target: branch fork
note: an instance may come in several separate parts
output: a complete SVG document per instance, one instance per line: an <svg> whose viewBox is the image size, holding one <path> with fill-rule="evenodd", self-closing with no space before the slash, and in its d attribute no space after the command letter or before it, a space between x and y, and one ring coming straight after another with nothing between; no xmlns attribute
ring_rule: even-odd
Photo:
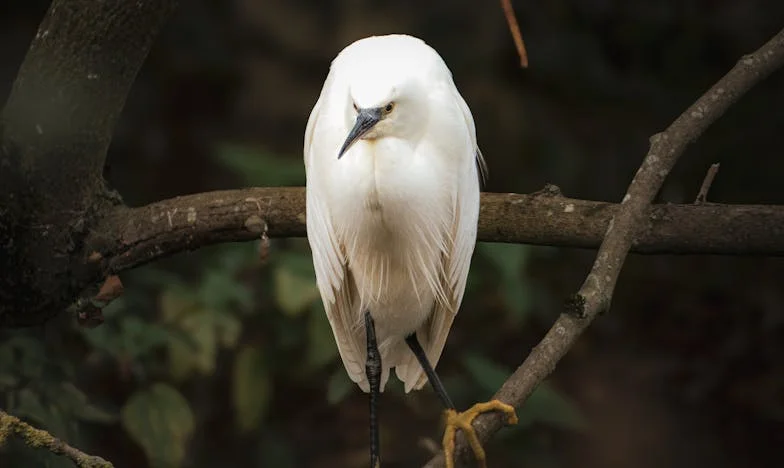
<svg viewBox="0 0 784 468"><path fill-rule="evenodd" d="M651 204L668 174L688 145L695 140L739 98L752 87L784 63L784 31L783 29L757 51L744 57L721 79L672 123L666 130L651 137L649 151L634 177L620 206L608 224L605 235L592 268L583 284L568 306L542 340L493 397L516 407L521 406L536 388L551 372L581 334L599 314L609 309L617 279L626 257L638 238L643 234ZM481 440L485 441L503 426L503 418L496 414L484 414L478 417L474 425ZM461 460L466 460L467 446L465 438L460 438L458 444ZM432 468L443 466L443 456L435 456L425 467ZM711 182L703 183L706 192Z"/></svg>

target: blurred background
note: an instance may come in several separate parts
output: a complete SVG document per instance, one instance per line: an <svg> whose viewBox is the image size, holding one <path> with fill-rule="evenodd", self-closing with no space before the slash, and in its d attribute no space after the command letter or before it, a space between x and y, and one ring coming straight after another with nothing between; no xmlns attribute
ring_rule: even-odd
<svg viewBox="0 0 784 468"><path fill-rule="evenodd" d="M343 0L185 0L161 34L135 84L110 149L106 177L131 206L178 195L249 186L304 185L301 149L305 124L333 58L346 44L367 35L397 32L418 35L442 53L476 118L479 141L490 167L489 192L534 192L550 182L559 185L567 196L618 202L647 149L648 137L663 128L747 53L754 50L784 26L784 2L773 0L584 0L514 3L530 58L530 68L522 71L498 1ZM268 262L262 266L256 244L222 245L167 259L121 275L127 293L104 311L106 322L96 329L81 328L66 314L42 328L0 332L0 406L86 451L112 460L117 467L364 467L368 460L367 399L346 377L318 296L305 239L272 239ZM610 313L600 317L519 413L522 423L499 433L488 446L491 467L781 467L784 456L784 259L634 255L627 260ZM459 408L488 398L535 345L560 311L564 299L578 289L593 260L592 251L480 243L474 257L468 291L438 368ZM729 203L784 203L784 74L781 70L753 90L688 150L662 190L660 202L691 203L710 163L722 163L708 200ZM421 466L441 436L441 405L429 389L406 396L397 383L388 387L381 401L382 452L386 468ZM5 1L0 8L0 94L5 97L49 1ZM70 462L11 441L0 452L0 467L67 467Z"/></svg>

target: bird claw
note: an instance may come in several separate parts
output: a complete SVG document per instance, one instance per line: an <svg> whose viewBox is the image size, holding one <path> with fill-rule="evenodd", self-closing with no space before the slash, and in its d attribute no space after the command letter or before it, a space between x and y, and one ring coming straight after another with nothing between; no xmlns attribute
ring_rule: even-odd
<svg viewBox="0 0 784 468"><path fill-rule="evenodd" d="M460 413L453 409L446 410L446 426L443 441L443 446L446 468L454 468L455 464L454 460L456 433L457 429L462 429L471 447L480 468L486 468L486 459L485 452L477 435L472 425L473 420L478 416L483 413L491 411L499 411L505 413L508 417L508 425L517 424L518 420L514 407L497 400L492 400L487 402L478 403L464 412Z"/></svg>

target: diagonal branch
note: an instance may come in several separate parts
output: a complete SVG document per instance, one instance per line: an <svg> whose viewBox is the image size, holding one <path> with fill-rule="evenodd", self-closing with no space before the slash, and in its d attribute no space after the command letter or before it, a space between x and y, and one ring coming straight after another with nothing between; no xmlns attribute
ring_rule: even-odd
<svg viewBox="0 0 784 468"><path fill-rule="evenodd" d="M682 114L663 132L651 137L649 151L631 183L619 209L607 227L606 236L599 249L596 260L584 283L567 308L522 364L493 397L515 406L521 406L541 381L545 379L595 317L609 308L617 279L625 259L635 240L645 230L647 210L669 172L688 145L695 140L739 98L752 87L784 63L784 29L753 54L742 57L732 69ZM474 426L481 440L485 441L505 424L501 414L485 414L475 419ZM435 467L444 465L442 456L436 456L425 466ZM468 450L465 440L461 436L459 452L463 458Z"/></svg>
<svg viewBox="0 0 784 468"><path fill-rule="evenodd" d="M72 460L75 465L80 468L112 468L113 464L100 457L87 454L73 447L44 430L35 428L16 417L8 414L4 411L0 410L0 447L11 435L15 435L23 440L25 444L31 447L36 448L42 447L47 449L53 453L65 456Z"/></svg>

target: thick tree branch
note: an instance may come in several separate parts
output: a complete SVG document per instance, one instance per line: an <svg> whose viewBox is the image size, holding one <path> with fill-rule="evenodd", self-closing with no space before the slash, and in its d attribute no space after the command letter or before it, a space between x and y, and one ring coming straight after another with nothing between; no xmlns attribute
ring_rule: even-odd
<svg viewBox="0 0 784 468"><path fill-rule="evenodd" d="M2 115L0 158L0 272L0 326L40 323L64 309L95 275L86 270L80 254L84 238L94 222L118 202L107 195L102 176L106 153L117 120L132 84L163 22L175 8L176 0L53 0L22 63Z"/></svg>
<svg viewBox="0 0 784 468"><path fill-rule="evenodd" d="M734 68L682 114L663 132L652 136L649 151L631 183L619 209L610 222L593 266L584 283L567 308L522 364L493 397L517 407L523 404L541 381L545 379L595 317L609 308L618 276L627 255L635 240L645 229L647 224L646 213L669 172L688 145L695 140L740 97L753 86L784 63L784 29L753 54L742 57ZM484 414L476 419L474 425L481 440L485 441L505 424L501 414ZM443 456L433 458L426 466L431 467L443 466ZM459 452L463 460L467 451L465 440L461 436Z"/></svg>
<svg viewBox="0 0 784 468"><path fill-rule="evenodd" d="M179 252L218 243L259 239L266 223L269 237L301 237L305 235L304 214L304 188L250 188L184 196L158 202L139 208L118 208L97 226L87 244L97 252L91 259L100 263L105 274L119 272ZM784 255L784 206L699 204L695 205L655 205L646 209L643 215L642 231L633 246L634 251L644 253L707 254L743 254ZM566 198L559 195L528 195L483 193L478 236L480 241L486 241L588 248L598 248L611 220L623 205Z"/></svg>
<svg viewBox="0 0 784 468"><path fill-rule="evenodd" d="M34 427L22 421L18 418L0 410L0 447L10 436L15 435L23 440L26 445L35 448L44 448L56 454L65 456L72 460L77 467L82 468L113 468L112 464L100 457L87 454L56 438L46 431Z"/></svg>

